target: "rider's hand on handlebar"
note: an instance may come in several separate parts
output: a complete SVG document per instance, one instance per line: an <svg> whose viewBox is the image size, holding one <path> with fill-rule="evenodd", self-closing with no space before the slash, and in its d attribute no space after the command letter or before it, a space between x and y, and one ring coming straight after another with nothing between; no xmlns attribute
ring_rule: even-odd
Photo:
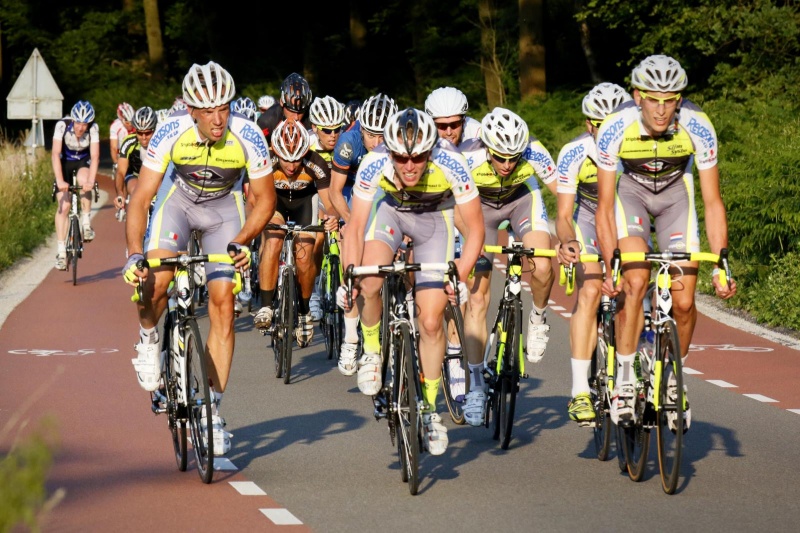
<svg viewBox="0 0 800 533"><path fill-rule="evenodd" d="M114 204L117 209L121 209L125 206L125 202L123 197L121 195L114 198Z"/></svg>
<svg viewBox="0 0 800 533"><path fill-rule="evenodd" d="M453 288L452 283L448 282L445 285L445 292L447 293L449 300L452 305L462 305L466 303L469 296L469 292L467 287L464 282L458 281L458 299L456 302L456 293Z"/></svg>
<svg viewBox="0 0 800 533"><path fill-rule="evenodd" d="M729 278L726 285L722 286L719 281L719 274L717 273L716 275L712 275L712 285L714 286L717 296L722 299L728 299L735 295L737 290L737 286L735 280Z"/></svg>
<svg viewBox="0 0 800 533"><path fill-rule="evenodd" d="M122 271L124 281L128 284L135 287L142 281L147 278L148 269L146 268L139 269L139 263L144 261L144 255L137 253L130 255Z"/></svg>
<svg viewBox="0 0 800 533"><path fill-rule="evenodd" d="M325 230L329 232L336 231L338 228L338 221L339 223L338 217L328 215L324 215L324 223L323 225Z"/></svg>
<svg viewBox="0 0 800 533"><path fill-rule="evenodd" d="M577 264L580 260L580 247L577 240L573 240L566 243L560 244L558 247L558 260L561 265Z"/></svg>
<svg viewBox="0 0 800 533"><path fill-rule="evenodd" d="M344 285L340 285L337 291L336 298L336 302L337 306L347 311L348 311L352 308L347 306L348 300L347 289ZM353 287L351 299L350 301L354 303L359 293L358 288Z"/></svg>
<svg viewBox="0 0 800 533"><path fill-rule="evenodd" d="M620 286L614 286L613 280L612 280L611 276L607 276L602 285L602 294L603 294L612 298L616 297L620 292Z"/></svg>
<svg viewBox="0 0 800 533"><path fill-rule="evenodd" d="M59 191L62 192L67 192L69 187L69 185L66 181L62 180L56 180L56 184Z"/></svg>
<svg viewBox="0 0 800 533"><path fill-rule="evenodd" d="M227 250L229 254L234 260L234 266L237 268L248 268L250 264L251 254L250 248L235 242L232 242L228 244Z"/></svg>

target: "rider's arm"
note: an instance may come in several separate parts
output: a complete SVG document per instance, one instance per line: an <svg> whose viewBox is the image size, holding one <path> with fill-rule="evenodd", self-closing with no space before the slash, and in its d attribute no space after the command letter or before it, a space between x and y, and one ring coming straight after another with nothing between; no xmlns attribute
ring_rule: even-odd
<svg viewBox="0 0 800 533"><path fill-rule="evenodd" d="M577 261L579 252L577 245L575 242L576 236L573 223L573 214L576 195L567 193L557 193L557 206L556 229L557 237L564 249L564 257L568 262L573 263ZM570 243L572 242L574 253L569 251Z"/></svg>
<svg viewBox="0 0 800 533"><path fill-rule="evenodd" d="M331 204L340 217L347 223L350 219L351 213L343 194L343 189L347 180L347 172L343 172L334 166L331 171L331 184L328 190Z"/></svg>
<svg viewBox="0 0 800 533"><path fill-rule="evenodd" d="M272 171L268 175L256 179L251 177L249 189L249 194L253 200L253 208L249 213L244 225L234 241L243 245L248 245L255 237L259 235L274 214L276 205L276 194L274 184L274 177Z"/></svg>
<svg viewBox="0 0 800 533"><path fill-rule="evenodd" d="M482 208L480 198L477 196L464 203L458 204L463 222L466 226L468 237L463 245L460 259L458 263L459 277L460 281L467 282L469 276L483 249L485 238L485 228Z"/></svg>
<svg viewBox="0 0 800 533"><path fill-rule="evenodd" d="M700 187L704 205L705 213L705 225L710 247L712 253L718 254L721 249L727 247L728 243L728 235L726 211L724 204L721 197L719 182L719 172L717 165L704 170L699 170Z"/></svg>
<svg viewBox="0 0 800 533"><path fill-rule="evenodd" d="M62 140L60 139L53 139L51 154L51 160L54 174L57 185L60 190L66 187L66 183L63 174L63 170L61 162Z"/></svg>
<svg viewBox="0 0 800 533"><path fill-rule="evenodd" d="M109 145L113 164L118 164L119 160L119 151L118 153L119 146L119 142L115 135L113 131L112 132L109 141Z"/></svg>
<svg viewBox="0 0 800 533"><path fill-rule="evenodd" d="M127 172L129 164L129 161L127 157L119 157L117 165L117 170L115 178L115 189L117 197L123 197L123 201L125 196L124 185L124 178Z"/></svg>
<svg viewBox="0 0 800 533"><path fill-rule="evenodd" d="M90 149L89 147L90 155L89 182L88 185L90 188L94 185L99 167L100 152L99 135L99 128L96 124L92 124L90 131Z"/></svg>
<svg viewBox="0 0 800 533"><path fill-rule="evenodd" d="M348 234L356 236L356 238L348 239L348 245L343 248L343 266L350 266L348 265L360 266L363 258L364 242L363 237L372 207L372 201L361 198L354 194L352 201L352 210L350 214L350 219L348 223Z"/></svg>
<svg viewBox="0 0 800 533"><path fill-rule="evenodd" d="M143 240L148 220L148 212L152 199L156 194L164 176L164 173L147 167L143 165L139 173L138 184L131 196L127 211L126 233L128 254L143 253Z"/></svg>
<svg viewBox="0 0 800 533"><path fill-rule="evenodd" d="M617 230L614 210L616 183L616 171L598 168L597 173L598 195L598 205L596 215L596 227L600 249L602 250L608 273L611 271L611 260L613 252L617 247Z"/></svg>

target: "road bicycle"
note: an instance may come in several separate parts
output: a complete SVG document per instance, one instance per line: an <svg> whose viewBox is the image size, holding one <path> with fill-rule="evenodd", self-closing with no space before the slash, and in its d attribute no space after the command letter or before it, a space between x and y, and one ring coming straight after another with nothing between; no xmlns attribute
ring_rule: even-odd
<svg viewBox="0 0 800 533"><path fill-rule="evenodd" d="M417 495L419 484L419 456L424 447L422 443L423 433L422 412L426 406L423 399L419 359L419 335L414 324L415 308L412 288L414 283L408 278L412 272L431 271L444 271L452 287L457 287L458 274L455 262L446 263L413 263L397 262L390 265L354 267L350 264L345 273L344 281L348 297L348 306L352 306L352 292L354 280L360 276L373 275L385 275L382 289L383 301L383 313L381 323L381 350L383 362L382 379L383 386L373 400L375 408L374 415L377 420L384 418L388 421L391 443L397 447L402 481L408 483L409 493Z"/></svg>
<svg viewBox="0 0 800 533"><path fill-rule="evenodd" d="M187 431L192 445L197 471L203 483L210 483L213 476L213 463L214 453L212 409L213 397L210 389L207 362L204 345L194 312L192 287L196 266L208 262L232 264L234 260L227 254L190 255L185 253L172 258L156 258L144 260L137 264L138 269L166 266L176 267L175 277L169 289L168 311L165 315L161 345L164 362L162 366L162 387L151 395L152 409L155 414L167 413L178 470L185 471L187 467ZM234 296L241 288L241 274L237 271L235 275ZM131 300L138 301L142 296L142 283Z"/></svg>
<svg viewBox="0 0 800 533"><path fill-rule="evenodd" d="M260 296L260 280L259 276L260 258L260 247L261 239L260 235L253 239L250 244L251 256L251 260L249 268L245 269L243 277L243 286L242 290L239 294L239 301L247 307L247 312L252 313L254 300Z"/></svg>
<svg viewBox="0 0 800 533"><path fill-rule="evenodd" d="M336 295L342 279L342 271L339 246L339 238L338 231L326 231L318 289L320 295L323 317L320 321L320 326L325 342L327 359L335 359L338 365L344 329L344 314L342 310L336 303Z"/></svg>
<svg viewBox="0 0 800 533"><path fill-rule="evenodd" d="M488 388L484 424L488 428L493 419L493 438L500 441L501 449L508 449L511 437L520 378L526 378L523 333L522 274L522 257L556 257L556 250L524 248L522 242L514 241L508 246L485 245L484 250L488 253L509 254L503 295L484 352L484 374Z"/></svg>
<svg viewBox="0 0 800 533"><path fill-rule="evenodd" d="M271 333L275 365L275 378L282 378L285 384L290 383L294 332L298 319L297 311L299 298L297 292L299 287L295 262L294 249L294 240L300 232L325 232L324 227L319 225L312 225L302 226L288 220L285 224L267 224L265 229L285 232L282 249L279 258L279 268L273 308L275 310L271 328L262 334Z"/></svg>
<svg viewBox="0 0 800 533"><path fill-rule="evenodd" d="M652 349L639 350L638 354L636 391L633 421L618 426L628 474L633 481L640 481L643 477L648 456L651 430L656 429L659 471L664 492L672 495L675 491L679 480L683 438L686 428L682 428L687 401L684 390L681 351L677 326L672 316L672 299L671 290L673 279L670 269L678 272L673 276L679 280L683 272L677 261L714 262L720 269L720 283L724 286L731 277L727 249L722 249L719 255L703 252L692 253L680 252L644 252L622 253L615 249L612 265L612 278L617 285L621 263L626 261L641 262L647 261L657 264L655 279L649 286L646 298L652 302L652 316L649 326L654 333ZM671 417L677 430L671 432L669 421Z"/></svg>
<svg viewBox="0 0 800 533"><path fill-rule="evenodd" d="M68 217L68 229L67 238L65 242L66 248L66 263L68 272L71 268L72 274L73 285L77 285L78 261L82 257L84 240L81 225L81 216L82 212L81 203L81 192L83 188L80 186L69 185L67 193L71 196L71 205ZM97 183L95 183L93 189L94 201L97 202L99 196ZM53 182L52 199L54 202L58 191L56 183ZM73 170L73 183L76 180L77 172Z"/></svg>

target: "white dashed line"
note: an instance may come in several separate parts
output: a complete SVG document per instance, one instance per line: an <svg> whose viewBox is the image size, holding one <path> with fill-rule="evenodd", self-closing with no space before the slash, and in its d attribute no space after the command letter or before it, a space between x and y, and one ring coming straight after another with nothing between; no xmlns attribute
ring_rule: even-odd
<svg viewBox="0 0 800 533"><path fill-rule="evenodd" d="M259 486L254 483L249 481L243 482L229 482L230 485L242 495L249 496L261 496L266 495L266 492L262 490Z"/></svg>
<svg viewBox="0 0 800 533"><path fill-rule="evenodd" d="M235 471L239 469L227 458L221 458L219 457L214 459L214 471Z"/></svg>
<svg viewBox="0 0 800 533"><path fill-rule="evenodd" d="M759 394L742 394L745 396L756 400L765 403L778 403L778 400L773 399Z"/></svg>
<svg viewBox="0 0 800 533"><path fill-rule="evenodd" d="M691 368L685 367L683 369L683 373L687 375L701 375L704 373L697 370Z"/></svg>
<svg viewBox="0 0 800 533"><path fill-rule="evenodd" d="M573 313L565 312L564 313L560 313L562 317L569 318L571 318L572 314Z"/></svg>
<svg viewBox="0 0 800 533"><path fill-rule="evenodd" d="M553 305L557 303L553 300L551 299L549 300L548 301L548 305Z"/></svg>
<svg viewBox="0 0 800 533"><path fill-rule="evenodd" d="M707 382L724 388L738 388L738 386L727 382L722 380L707 380Z"/></svg>
<svg viewBox="0 0 800 533"><path fill-rule="evenodd" d="M280 509L270 508L268 509L260 509L261 512L276 525L301 525L304 524L286 509Z"/></svg>
<svg viewBox="0 0 800 533"><path fill-rule="evenodd" d="M556 305L552 305L549 307L553 310L558 311L565 311L566 309L564 307Z"/></svg>
<svg viewBox="0 0 800 533"><path fill-rule="evenodd" d="M793 413L798 414L800 415L800 409L787 409L787 411L789 411Z"/></svg>

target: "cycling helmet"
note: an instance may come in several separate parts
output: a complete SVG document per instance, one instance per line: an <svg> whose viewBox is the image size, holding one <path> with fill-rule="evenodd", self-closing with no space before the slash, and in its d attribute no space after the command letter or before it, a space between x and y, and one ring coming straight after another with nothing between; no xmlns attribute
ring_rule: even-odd
<svg viewBox="0 0 800 533"><path fill-rule="evenodd" d="M266 95L262 95L258 100L258 108L262 111L266 110L275 104L275 100L272 96Z"/></svg>
<svg viewBox="0 0 800 533"><path fill-rule="evenodd" d="M389 118L384 130L384 143L392 152L412 156L426 152L433 147L437 139L437 130L432 118L427 114L414 108L408 108L393 115Z"/></svg>
<svg viewBox="0 0 800 533"><path fill-rule="evenodd" d="M281 88L280 102L287 110L297 113L305 113L308 109L312 99L312 93L308 83L305 78L296 73L291 73L283 82Z"/></svg>
<svg viewBox="0 0 800 533"><path fill-rule="evenodd" d="M157 124L157 119L155 111L150 107L147 106L140 108L136 111L132 121L133 126L136 131L149 131L154 130Z"/></svg>
<svg viewBox="0 0 800 533"><path fill-rule="evenodd" d="M196 108L213 108L227 104L233 99L235 92L235 84L230 74L217 63L211 61L205 65L193 64L184 78L182 86L183 98L187 105Z"/></svg>
<svg viewBox="0 0 800 533"><path fill-rule="evenodd" d="M245 116L251 120L255 120L256 116L256 107L254 102L248 97L242 97L231 102L231 111L241 114Z"/></svg>
<svg viewBox="0 0 800 533"><path fill-rule="evenodd" d="M161 124L163 122L168 118L170 114L170 110L168 109L160 109L156 111L157 124Z"/></svg>
<svg viewBox="0 0 800 533"><path fill-rule="evenodd" d="M383 131L389 117L395 114L398 110L394 100L387 96L380 93L369 98L362 106L359 113L359 120L363 129L374 134L379 134Z"/></svg>
<svg viewBox="0 0 800 533"><path fill-rule="evenodd" d="M178 97L179 98L176 98L173 104L170 108L171 112L188 109L186 103L182 98Z"/></svg>
<svg viewBox="0 0 800 533"><path fill-rule="evenodd" d="M429 94L425 102L425 111L434 118L466 115L468 108L468 102L466 96L458 89L451 87L440 87Z"/></svg>
<svg viewBox="0 0 800 533"><path fill-rule="evenodd" d="M272 141L272 147L274 151L280 158L291 162L300 160L305 156L310 147L310 135L304 126L291 119L280 122L271 135Z"/></svg>
<svg viewBox="0 0 800 533"><path fill-rule="evenodd" d="M360 117L360 109L363 103L359 100L350 100L345 105L345 123L351 124Z"/></svg>
<svg viewBox="0 0 800 533"><path fill-rule="evenodd" d="M329 95L322 98L315 98L310 107L309 117L312 124L323 127L336 127L341 126L344 122L344 106L339 102Z"/></svg>
<svg viewBox="0 0 800 533"><path fill-rule="evenodd" d="M87 101L80 100L72 108L70 114L71 119L75 122L84 123L89 123L94 121L95 116L95 112L91 104Z"/></svg>
<svg viewBox="0 0 800 533"><path fill-rule="evenodd" d="M124 102L118 105L117 112L118 119L128 122L132 122L134 115L134 109L131 104Z"/></svg>
<svg viewBox="0 0 800 533"><path fill-rule="evenodd" d="M480 137L486 147L500 154L515 155L523 153L529 143L529 132L527 124L518 115L507 109L496 107L484 117L481 123Z"/></svg>
<svg viewBox="0 0 800 533"><path fill-rule="evenodd" d="M632 100L631 96L621 87L615 83L603 82L591 89L588 94L584 97L582 105L582 111L584 115L591 119L602 120L622 103Z"/></svg>
<svg viewBox="0 0 800 533"><path fill-rule="evenodd" d="M666 55L653 55L646 58L633 69L631 76L631 84L634 88L658 92L679 92L687 86L688 81L686 73L676 60Z"/></svg>

